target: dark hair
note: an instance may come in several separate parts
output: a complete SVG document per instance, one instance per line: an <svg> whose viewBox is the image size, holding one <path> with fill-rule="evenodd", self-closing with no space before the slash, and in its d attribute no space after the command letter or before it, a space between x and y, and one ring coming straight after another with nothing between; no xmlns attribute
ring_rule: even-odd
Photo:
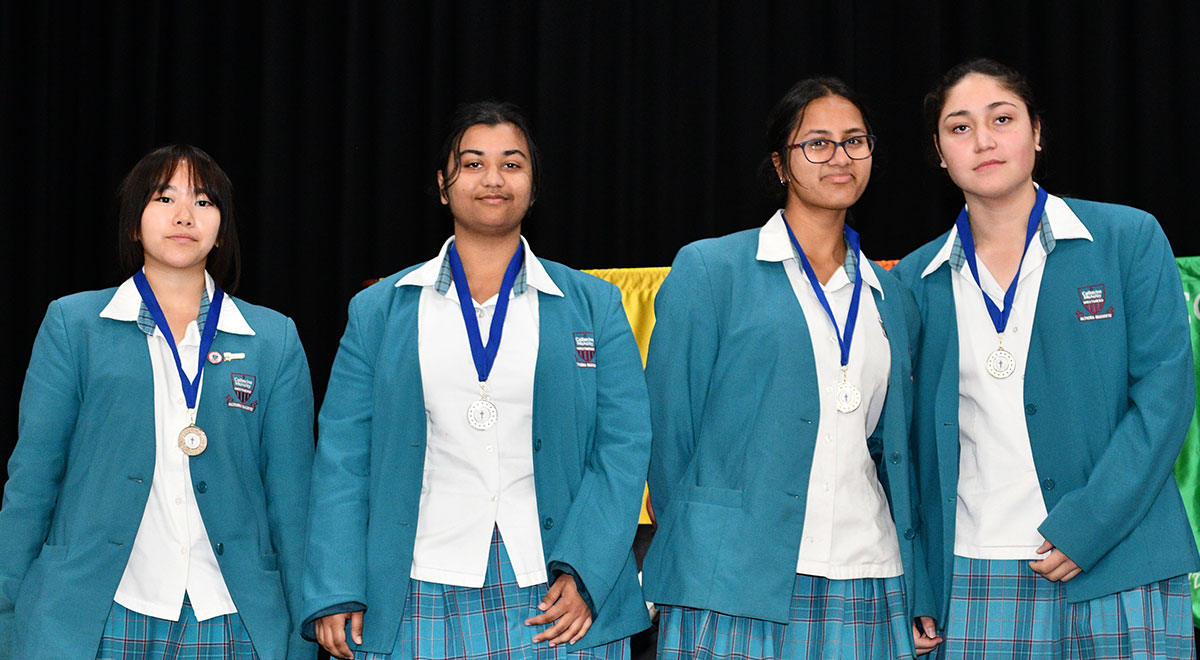
<svg viewBox="0 0 1200 660"><path fill-rule="evenodd" d="M786 186L781 186L772 156L778 153L785 171L790 173L789 144L793 134L802 123L808 105L818 99L832 96L844 98L855 106L861 114L867 130L871 130L867 110L859 95L840 79L833 77L816 77L802 80L793 85L775 105L768 115L766 135L767 155L760 164L759 175L764 187L778 200L786 197Z"/></svg>
<svg viewBox="0 0 1200 660"><path fill-rule="evenodd" d="M1017 71L1001 63L989 58L976 58L956 65L944 74L938 86L924 97L923 112L927 130L931 133L936 143L941 114L944 108L949 91L970 74L978 74L990 77L1005 89L1017 96L1024 102L1032 124L1040 126L1041 118L1032 88L1027 79ZM1040 163L1041 152L1036 156Z"/></svg>
<svg viewBox="0 0 1200 660"><path fill-rule="evenodd" d="M215 244L207 259L206 268L219 287L232 294L236 290L240 276L240 253L232 193L232 185L226 174L208 154L194 146L177 144L156 149L143 157L124 178L118 190L118 250L121 268L127 276L137 271L144 264L144 250L139 241L142 214L151 197L167 187L177 168L184 163L188 164L190 183L194 190L203 191L220 212L220 223Z"/></svg>
<svg viewBox="0 0 1200 660"><path fill-rule="evenodd" d="M435 177L434 190L441 195L445 195L458 176L461 164L461 155L459 149L463 135L474 125L496 126L502 124L511 124L519 130L527 142L532 176L531 202L537 198L540 179L540 153L529 129L529 121L518 106L510 102L502 102L489 100L461 104L452 117L443 143L436 156L435 165L435 172L441 171L443 175L441 186L437 186ZM446 171L448 162L452 162L452 166Z"/></svg>

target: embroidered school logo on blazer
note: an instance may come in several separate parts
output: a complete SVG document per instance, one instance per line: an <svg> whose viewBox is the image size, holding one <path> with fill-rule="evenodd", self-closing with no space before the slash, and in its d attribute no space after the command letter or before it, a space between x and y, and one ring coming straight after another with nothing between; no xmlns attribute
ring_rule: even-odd
<svg viewBox="0 0 1200 660"><path fill-rule="evenodd" d="M255 412L258 401L250 401L256 386L256 376L248 374L232 373L231 377L234 396L226 395L226 402L228 407L240 409L249 412Z"/></svg>
<svg viewBox="0 0 1200 660"><path fill-rule="evenodd" d="M595 368L595 340L593 332L573 332L576 354L576 363L579 368Z"/></svg>
<svg viewBox="0 0 1200 660"><path fill-rule="evenodd" d="M1101 283L1079 287L1078 294L1082 305L1086 311L1076 310L1077 319L1082 322L1114 318L1114 308L1111 304L1106 311L1104 308L1106 302L1105 285Z"/></svg>

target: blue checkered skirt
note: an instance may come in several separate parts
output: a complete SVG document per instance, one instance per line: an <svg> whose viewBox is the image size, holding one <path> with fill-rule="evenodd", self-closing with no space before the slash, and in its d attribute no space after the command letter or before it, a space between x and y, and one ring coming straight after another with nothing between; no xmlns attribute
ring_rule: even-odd
<svg viewBox="0 0 1200 660"><path fill-rule="evenodd" d="M764 659L797 659L836 658L844 660L892 660L913 657L912 624L906 610L902 577L838 580L797 574L792 597L789 623L785 624L681 606L662 606L660 617L658 659L663 660L704 660L712 658Z"/></svg>
<svg viewBox="0 0 1200 660"><path fill-rule="evenodd" d="M169 621L134 612L114 602L106 623L97 655L97 660L258 660L257 655L240 616L236 614L218 616L202 622L197 620L189 599L185 596L179 620Z"/></svg>
<svg viewBox="0 0 1200 660"><path fill-rule="evenodd" d="M1025 560L990 560L955 557L949 617L944 634L943 657L949 659L1005 658L1071 660L1102 660L1113 659L1158 660L1194 659L1190 588L1185 575L1078 603L1068 603L1062 583L1050 582L1032 571Z"/></svg>
<svg viewBox="0 0 1200 660"><path fill-rule="evenodd" d="M497 530L493 535L484 586L478 588L462 587L412 580L396 647L391 654L355 652L355 660L427 659L450 660L558 660L573 659L624 660L630 656L629 638L590 648L580 648L588 643L587 635L575 645L562 644L552 648L544 641L533 644L532 637L551 626L526 626L523 621L542 613L536 608L549 589L546 583L525 587L518 586L508 555Z"/></svg>

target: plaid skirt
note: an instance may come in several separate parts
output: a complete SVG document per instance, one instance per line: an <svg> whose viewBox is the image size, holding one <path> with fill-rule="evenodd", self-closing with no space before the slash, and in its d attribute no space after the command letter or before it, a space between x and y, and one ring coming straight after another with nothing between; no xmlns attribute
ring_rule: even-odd
<svg viewBox="0 0 1200 660"><path fill-rule="evenodd" d="M97 655L97 660L257 660L258 658L241 618L238 614L217 616L202 622L197 620L189 600L185 595L179 621L168 621L132 611L114 601L107 620Z"/></svg>
<svg viewBox="0 0 1200 660"><path fill-rule="evenodd" d="M949 617L945 627L942 657L949 659L998 658L1092 660L1118 659L1153 660L1191 659L1195 657L1191 616L1190 586L1185 575L1079 603L1068 603L1062 583L1050 582L1032 571L1025 560L990 560L955 557Z"/></svg>
<svg viewBox="0 0 1200 660"><path fill-rule="evenodd" d="M658 655L659 660L704 660L712 658L780 659L836 658L846 660L891 660L913 657L912 623L906 611L903 577L838 580L797 574L793 591L789 624L785 624L681 606L661 606Z"/></svg>
<svg viewBox="0 0 1200 660"><path fill-rule="evenodd" d="M525 587L519 587L507 553L497 529L493 534L484 585L478 588L445 585L412 579L396 647L391 654L355 652L355 660L427 659L452 660L556 660L573 659L624 660L630 656L629 638L590 648L581 648L589 643L586 636L574 645L562 644L552 648L543 640L534 645L532 637L551 626L526 626L523 621L542 613L536 608L549 589L546 583Z"/></svg>

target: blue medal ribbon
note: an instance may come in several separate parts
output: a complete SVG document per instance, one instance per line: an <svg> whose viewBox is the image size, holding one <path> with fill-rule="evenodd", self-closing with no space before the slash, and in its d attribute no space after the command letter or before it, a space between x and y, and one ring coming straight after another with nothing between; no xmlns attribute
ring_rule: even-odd
<svg viewBox="0 0 1200 660"><path fill-rule="evenodd" d="M466 326L470 347L480 384L486 383L499 348L503 327L509 303L509 295L514 285L516 277L525 260L523 246L519 241L517 250L509 262L501 283L495 311L490 325L489 340L486 348L482 342L479 326L464 269L455 245L451 245L448 253L453 278L462 313Z"/></svg>
<svg viewBox="0 0 1200 660"><path fill-rule="evenodd" d="M1038 187L1036 200L1029 216L1025 244L1017 270L1003 298L1003 309L998 308L989 295L984 292L980 282L974 244L969 222L969 216L965 205L956 219L956 226L965 258L975 281L979 287L993 325L998 334L1002 335L1005 330L1012 308L1023 262L1031 241L1039 227L1048 195L1044 187Z"/></svg>
<svg viewBox="0 0 1200 660"><path fill-rule="evenodd" d="M863 265L859 259L860 251L860 241L858 233L849 226L844 226L844 231L848 246L855 258L857 266L855 272L851 301L845 325L845 333L841 331L821 285L813 269L781 211L782 218L792 244L800 260L802 267L812 286L816 296L833 324L840 348L840 363L844 370L848 363L852 339L861 297Z"/></svg>
<svg viewBox="0 0 1200 660"><path fill-rule="evenodd" d="M195 378L190 380L184 370L176 343L164 314L142 270L134 274L133 279L144 303L170 346L177 368L186 404L190 412L195 410L204 363L215 337L224 295L222 289L216 287L209 307L204 329L201 335L197 368Z"/></svg>

